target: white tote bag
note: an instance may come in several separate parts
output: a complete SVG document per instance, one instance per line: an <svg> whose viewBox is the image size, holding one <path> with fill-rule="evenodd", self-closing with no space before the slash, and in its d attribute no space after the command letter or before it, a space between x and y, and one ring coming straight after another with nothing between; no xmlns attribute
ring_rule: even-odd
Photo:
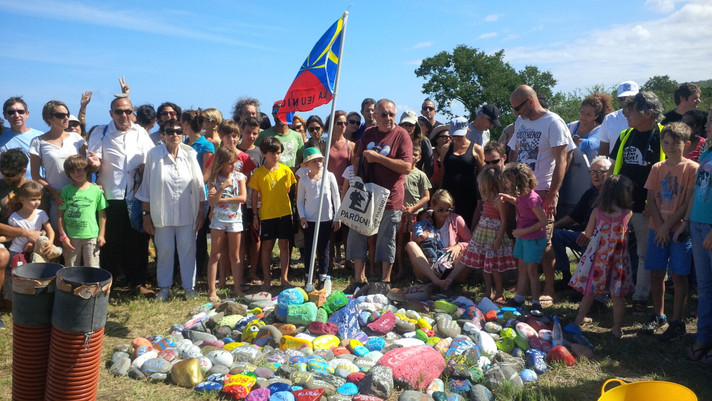
<svg viewBox="0 0 712 401"><path fill-rule="evenodd" d="M381 220L383 216L386 204L390 194L389 190L373 183L364 183L360 177L356 176L350 181L350 185L338 211L338 216L340 221L351 229L361 234L368 236L377 233Z"/></svg>

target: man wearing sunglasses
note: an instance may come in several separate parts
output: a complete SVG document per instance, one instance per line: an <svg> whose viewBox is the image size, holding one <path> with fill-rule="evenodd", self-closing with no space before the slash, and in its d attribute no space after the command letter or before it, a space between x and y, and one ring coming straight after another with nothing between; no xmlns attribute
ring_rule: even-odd
<svg viewBox="0 0 712 401"><path fill-rule="evenodd" d="M107 125L99 125L89 135L88 152L91 171L97 171L97 184L102 186L107 200L106 219L106 245L100 250L101 267L115 274L123 270L126 280L136 289L145 284L147 274L148 252L148 235L132 229L127 209L126 199L132 199L140 183L147 154L154 145L147 132L139 125L132 122L133 107L128 97L118 97L111 102L110 115L112 119Z"/></svg>
<svg viewBox="0 0 712 401"><path fill-rule="evenodd" d="M11 126L4 130L0 136L0 152L5 152L10 149L19 148L27 155L29 155L29 149L31 141L36 137L43 134L43 132L27 127L26 122L30 114L26 102L20 97L11 97L4 102L3 109L3 115L5 119ZM29 164L24 175L29 179L31 179Z"/></svg>
<svg viewBox="0 0 712 401"><path fill-rule="evenodd" d="M391 100L381 99L376 103L375 112L376 126L367 129L358 144L354 153L354 169L367 182L372 182L391 191L385 209L377 234L374 263L382 263L381 277L383 282L390 283L393 264L395 260L396 246L396 232L401 220L403 206L405 177L412 169L412 141L407 131L396 124L396 106ZM367 248L367 237L351 230L348 237L347 259L354 261L354 283L364 283L366 279L364 270Z"/></svg>
<svg viewBox="0 0 712 401"><path fill-rule="evenodd" d="M431 133L434 128L443 124L435 119L435 115L437 114L437 109L435 104L430 98L426 98L423 103L421 107L421 115L427 119L431 127L429 131L424 134L429 137Z"/></svg>
<svg viewBox="0 0 712 401"><path fill-rule="evenodd" d="M553 233L553 223L559 196L559 191L566 171L567 159L567 152L576 148L566 124L560 116L546 109L542 106L534 89L526 85L521 85L510 95L510 104L515 113L519 116L515 122L514 134L507 145L512 149L509 159L526 164L531 168L539 184L534 188L543 201L543 208L549 220L546 230L548 243L546 251L551 252L551 237ZM543 306L551 305L554 297L554 271L552 267L544 270L545 284L540 300Z"/></svg>

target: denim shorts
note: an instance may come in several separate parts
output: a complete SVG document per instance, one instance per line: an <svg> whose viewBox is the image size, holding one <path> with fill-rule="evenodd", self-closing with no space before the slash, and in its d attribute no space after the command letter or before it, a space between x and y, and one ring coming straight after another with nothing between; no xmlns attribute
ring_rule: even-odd
<svg viewBox="0 0 712 401"><path fill-rule="evenodd" d="M544 238L530 239L516 238L513 252L513 256L518 259L522 259L526 263L539 263L542 261L543 255L547 245L547 239L545 236Z"/></svg>
<svg viewBox="0 0 712 401"><path fill-rule="evenodd" d="M402 211L398 210L385 210L378 230L374 262L385 262L391 264L395 262L396 246L395 238L397 229L401 222L401 217ZM350 260L367 260L368 242L368 237L356 232L355 230L350 230L347 240L346 257Z"/></svg>
<svg viewBox="0 0 712 401"><path fill-rule="evenodd" d="M691 269L692 247L691 239L688 237L684 242L677 242L672 240L673 233L670 233L670 241L666 247L658 247L654 242L655 230L650 229L645 262L645 270L666 270L669 264L671 272L678 275L688 275Z"/></svg>

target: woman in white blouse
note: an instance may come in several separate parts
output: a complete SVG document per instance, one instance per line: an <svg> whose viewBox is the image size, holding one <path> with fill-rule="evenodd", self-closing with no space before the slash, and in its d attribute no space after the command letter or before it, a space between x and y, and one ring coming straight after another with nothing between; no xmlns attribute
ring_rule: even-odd
<svg viewBox="0 0 712 401"><path fill-rule="evenodd" d="M72 183L71 179L64 172L64 161L70 156L78 154L85 155L86 147L86 141L77 132L67 132L69 121L69 112L65 103L52 99L43 106L42 117L51 129L47 132L35 138L31 141L29 150L31 175L33 180L41 184L51 197L49 208L50 224L57 231L57 224L58 206L63 203L60 193L63 187Z"/></svg>
<svg viewBox="0 0 712 401"><path fill-rule="evenodd" d="M160 134L163 143L148 151L142 183L135 198L142 200L143 218L143 226L146 232L153 235L157 250L157 281L160 288L157 298L163 301L168 300L173 279L174 253L177 249L179 260L182 283L187 299L197 296L194 290L196 271L196 234L203 224L206 198L203 179L196 152L188 145L182 143L182 129L179 121L172 119L165 123Z"/></svg>

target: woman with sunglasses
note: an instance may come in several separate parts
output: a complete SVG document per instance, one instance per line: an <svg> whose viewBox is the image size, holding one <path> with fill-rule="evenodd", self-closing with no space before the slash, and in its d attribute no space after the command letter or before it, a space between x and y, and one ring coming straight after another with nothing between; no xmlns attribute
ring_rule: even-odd
<svg viewBox="0 0 712 401"><path fill-rule="evenodd" d="M359 128L361 124L361 115L357 112L352 111L347 114L346 118L348 123L345 131L344 136L350 141L355 142L353 138L358 135Z"/></svg>
<svg viewBox="0 0 712 401"><path fill-rule="evenodd" d="M419 147L421 152L421 157L420 162L416 163L416 167L425 173L429 178L433 173L433 149L429 140L426 139L418 123L418 118L414 111L407 110L401 115L401 119L399 125L405 129L409 134L413 143L414 147Z"/></svg>
<svg viewBox="0 0 712 401"><path fill-rule="evenodd" d="M143 227L147 233L153 235L157 250L157 279L160 289L156 297L164 302L168 300L173 282L174 254L177 251L183 288L187 299L197 296L194 289L196 274L196 233L204 224L206 196L202 174L195 150L183 142L183 128L177 119L170 119L163 124L161 131L162 144L150 150L147 154L142 183L135 197L142 201Z"/></svg>
<svg viewBox="0 0 712 401"><path fill-rule="evenodd" d="M220 145L220 137L218 133L218 126L222 123L223 119L223 115L218 109L214 108L208 108L203 111L203 117L201 123L202 127L203 135L207 141L213 144L214 148L218 148Z"/></svg>
<svg viewBox="0 0 712 401"><path fill-rule="evenodd" d="M439 189L431 196L431 210L422 212L431 215L432 225L436 232L431 234L440 241L443 249L438 252L436 260L428 259L419 244L427 239L425 234L417 238L414 232L410 242L405 247L416 278L432 283L440 289L447 290L454 280L465 278L451 276L452 268L459 259L463 252L467 247L471 238L471 233L462 217L453 211L456 205L454 199L447 190Z"/></svg>
<svg viewBox="0 0 712 401"><path fill-rule="evenodd" d="M318 147L323 154L325 151L325 142L322 138L322 136L325 131L325 127L323 122L321 118L316 115L311 115L307 120L306 125L307 131L310 137L303 147Z"/></svg>
<svg viewBox="0 0 712 401"><path fill-rule="evenodd" d="M77 132L67 132L70 114L65 103L55 100L51 100L44 105L42 113L43 120L49 125L50 130L44 134L34 138L30 144L30 166L32 179L42 185L51 198L49 209L50 222L53 228L57 231L57 224L58 206L63 203L60 193L63 187L73 182L64 172L64 161L70 156L78 154L85 155L86 151L86 141ZM41 168L44 168L44 175L41 175Z"/></svg>
<svg viewBox="0 0 712 401"><path fill-rule="evenodd" d="M433 172L429 177L434 188L440 188L442 184L444 169L443 164L444 156L446 155L451 143L452 138L449 133L449 125L441 125L434 128L433 127L431 143L433 148Z"/></svg>

